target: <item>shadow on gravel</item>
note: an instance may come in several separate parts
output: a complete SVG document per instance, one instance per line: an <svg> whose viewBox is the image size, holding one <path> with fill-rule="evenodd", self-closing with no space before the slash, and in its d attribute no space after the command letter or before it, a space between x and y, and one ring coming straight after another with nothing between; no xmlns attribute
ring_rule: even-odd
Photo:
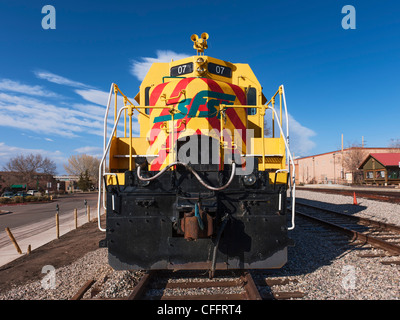
<svg viewBox="0 0 400 320"><path fill-rule="evenodd" d="M311 200L302 198L296 198L296 202L310 205L327 209L334 211L351 215L364 211L367 207L363 205L362 199L358 200L357 201L357 205L352 204L354 203L342 204L337 204L320 201Z"/></svg>
<svg viewBox="0 0 400 320"><path fill-rule="evenodd" d="M286 265L278 270L265 270L268 275L278 277L282 277L303 275L314 271L324 266L330 265L335 260L342 256L351 250L365 250L359 242L355 243L347 236L338 232L312 222L302 217L296 216L296 228L289 232L289 237L295 242L294 246L288 247L288 261ZM335 204L300 198L296 198L299 202L335 211L342 212L352 215L368 208L362 205L360 201L358 205L348 204ZM289 220L292 214L288 214Z"/></svg>

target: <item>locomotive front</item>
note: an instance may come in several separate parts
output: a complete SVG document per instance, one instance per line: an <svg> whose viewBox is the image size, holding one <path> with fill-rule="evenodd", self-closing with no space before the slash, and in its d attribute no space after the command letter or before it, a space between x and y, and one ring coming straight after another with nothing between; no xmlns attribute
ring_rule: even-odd
<svg viewBox="0 0 400 320"><path fill-rule="evenodd" d="M139 105L133 105L114 83L111 88L107 113L114 93L114 122L111 136L107 140L107 115L105 119L104 153L99 170L99 191L98 206L99 228L107 234L101 245L108 247L109 263L114 269L209 269L212 273L217 269L281 268L287 261L288 232L286 209L287 187L294 187L294 166L288 147L288 123L284 135L282 123L282 111L286 109L283 85L268 102L263 94L261 86L248 64L235 64L203 55L207 45L208 35L204 33L201 37L192 36L197 55L168 63L154 63L140 86L140 91L135 98ZM265 137L266 112L271 113L272 137ZM100 220L101 197L106 211L106 229L102 228ZM138 138L133 136L133 119L135 113L140 127ZM118 93L123 97L124 105L118 108ZM275 110L275 99L279 96L280 110ZM292 229L294 226L294 196L292 202ZM275 138L275 127L279 129ZM108 159L108 173L105 165Z"/></svg>

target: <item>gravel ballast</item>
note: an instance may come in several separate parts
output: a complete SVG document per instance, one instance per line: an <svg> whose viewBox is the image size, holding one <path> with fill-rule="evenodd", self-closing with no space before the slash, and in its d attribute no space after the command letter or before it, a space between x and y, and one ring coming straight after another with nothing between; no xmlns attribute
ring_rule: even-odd
<svg viewBox="0 0 400 320"><path fill-rule="evenodd" d="M400 260L400 257L366 258L360 258L360 254L375 252L382 252L356 242L350 242L341 235L298 217L295 230L289 232L289 236L295 241L295 247L288 247L288 262L281 270L264 272L256 272L254 276L274 279L287 278L299 280L292 283L270 288L279 291L300 291L305 293L304 300L400 300L400 265L382 265L381 260ZM107 264L107 249L101 248L87 254L69 265L56 269L54 287L47 288L45 279L28 283L0 293L0 300L29 299L53 299L57 300L70 299L85 282L91 279L97 280L94 286L102 290L96 298L108 298L126 296L143 275L142 271L115 271ZM400 205L358 198L359 206L352 206L353 198L348 196L336 195L297 190L296 194L300 201L308 201L315 205L325 205L330 209L338 211L346 211L350 214L363 216L389 223L400 225Z"/></svg>

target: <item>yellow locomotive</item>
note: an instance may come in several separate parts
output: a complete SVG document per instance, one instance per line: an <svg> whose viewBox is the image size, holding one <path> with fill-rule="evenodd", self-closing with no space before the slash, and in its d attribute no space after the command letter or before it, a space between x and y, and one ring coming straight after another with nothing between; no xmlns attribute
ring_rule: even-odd
<svg viewBox="0 0 400 320"><path fill-rule="evenodd" d="M216 269L280 268L287 262L288 230L294 228L294 166L288 143L288 119L283 85L268 101L264 96L261 86L248 64L232 63L204 55L209 34L204 33L200 37L192 35L193 46L197 51L197 55L168 63L153 63L142 83L135 99L138 105L133 104L116 84L112 84L104 124L104 151L99 170L98 218L100 231L106 231L106 238L100 244L108 248L109 264L116 269L209 269L212 275ZM291 191L292 226L287 228L287 192L289 186ZM109 112L113 101L114 116L112 129L107 127ZM102 227L100 220L101 205L106 209L106 228ZM283 112L285 112L286 133L283 132ZM265 127L270 128L271 135L266 137ZM118 97L123 98L123 105L118 106ZM134 130L136 119L141 129ZM267 116L271 119L267 127ZM133 137L134 131L140 134Z"/></svg>

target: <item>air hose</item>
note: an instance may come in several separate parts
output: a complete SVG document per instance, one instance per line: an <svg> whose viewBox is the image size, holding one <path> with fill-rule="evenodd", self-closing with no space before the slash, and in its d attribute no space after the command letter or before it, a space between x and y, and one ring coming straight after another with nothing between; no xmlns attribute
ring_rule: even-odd
<svg viewBox="0 0 400 320"><path fill-rule="evenodd" d="M147 178L142 177L141 174L141 166L138 166L137 171L137 175L140 180L145 181L151 181L159 177L165 173L169 168L173 166L180 165L185 166L198 180L202 185L210 190L216 191L220 191L228 187L231 183L235 174L236 165L235 162L232 162L231 174L229 179L227 183L224 185L220 187L214 187L209 185L205 182L203 180L193 168L188 164L181 162L173 162L165 167L165 168L155 175L151 177Z"/></svg>
<svg viewBox="0 0 400 320"><path fill-rule="evenodd" d="M222 219L222 224L219 229L214 247L212 261L211 268L209 272L209 277L211 280L214 276L216 264L216 260L217 250L219 246L220 239L227 223L230 217L228 213L226 213Z"/></svg>
<svg viewBox="0 0 400 320"><path fill-rule="evenodd" d="M195 205L195 217L197 218L199 226L201 230L204 230L204 225L200 215L199 209L199 205L197 202Z"/></svg>

